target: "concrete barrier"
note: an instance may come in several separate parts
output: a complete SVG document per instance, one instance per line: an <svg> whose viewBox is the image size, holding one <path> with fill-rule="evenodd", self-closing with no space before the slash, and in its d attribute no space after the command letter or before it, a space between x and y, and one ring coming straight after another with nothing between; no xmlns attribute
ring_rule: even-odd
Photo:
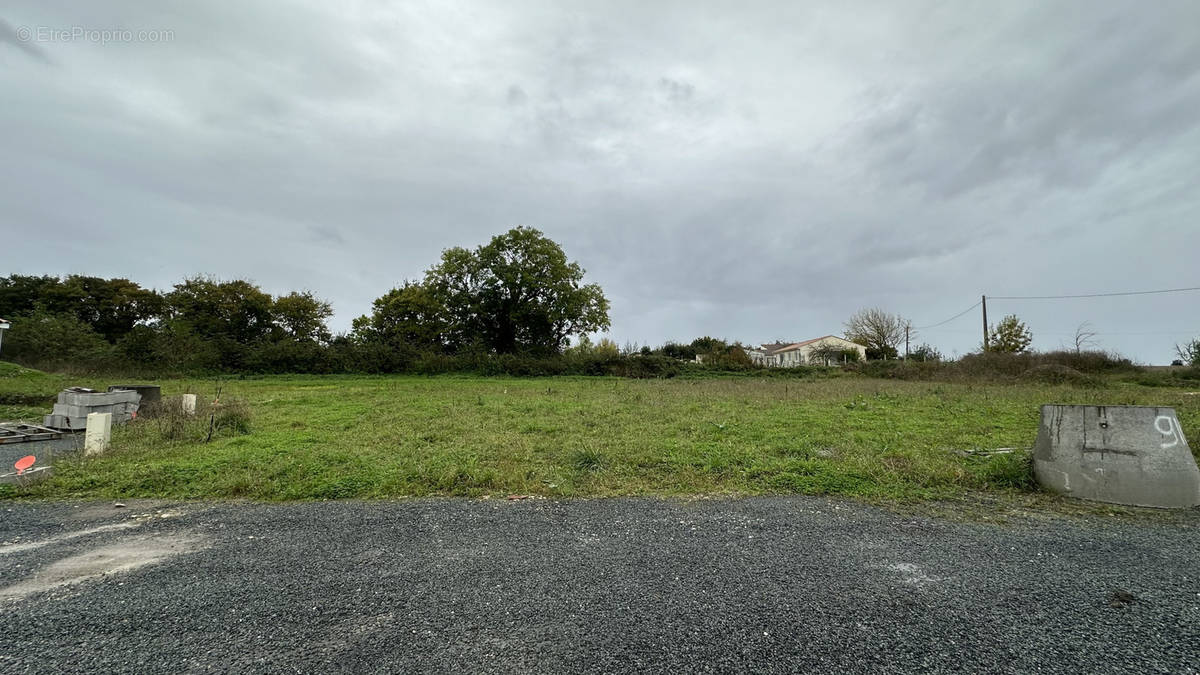
<svg viewBox="0 0 1200 675"><path fill-rule="evenodd" d="M85 456L89 456L103 454L107 449L111 439L112 413L90 413L87 417L85 436L84 452Z"/></svg>
<svg viewBox="0 0 1200 675"><path fill-rule="evenodd" d="M1039 433L1033 454L1034 472L1040 484L1049 490L1079 498L1120 504L1168 508L1185 508L1200 505L1200 474L1174 410L1166 407L1123 406L1042 405Z"/></svg>

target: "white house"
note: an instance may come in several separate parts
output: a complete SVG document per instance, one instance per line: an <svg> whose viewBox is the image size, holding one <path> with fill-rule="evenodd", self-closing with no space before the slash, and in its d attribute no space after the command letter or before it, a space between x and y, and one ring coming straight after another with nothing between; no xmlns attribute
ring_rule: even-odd
<svg viewBox="0 0 1200 675"><path fill-rule="evenodd" d="M765 344L760 347L747 350L747 354L753 362L772 367L792 367L804 365L832 365L840 360L830 355L830 351L846 351L853 350L858 352L860 360L866 360L866 347L837 336L828 335L822 337L790 344L781 343Z"/></svg>
<svg viewBox="0 0 1200 675"><path fill-rule="evenodd" d="M3 318L0 318L0 346L2 346L2 342L4 331L11 327L11 323Z"/></svg>

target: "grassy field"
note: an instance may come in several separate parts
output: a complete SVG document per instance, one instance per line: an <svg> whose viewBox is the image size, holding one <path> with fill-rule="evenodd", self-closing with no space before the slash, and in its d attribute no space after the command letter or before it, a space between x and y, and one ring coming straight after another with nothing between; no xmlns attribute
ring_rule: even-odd
<svg viewBox="0 0 1200 675"><path fill-rule="evenodd" d="M532 495L567 496L807 493L904 500L952 497L979 491L1018 493L1032 490L1025 451L988 457L961 456L956 450L1030 447L1036 436L1039 404L1047 402L1174 405L1190 438L1200 438L1200 397L1184 390L1116 384L1106 388L918 383L845 376L803 380L737 378L653 380L602 378L539 378L297 376L223 381L222 400L244 399L252 412L248 433L221 430L206 444L207 423L177 429L151 419L116 429L111 453L98 459L60 459L53 478L29 489L4 488L0 496L306 499L435 495ZM112 382L70 378L8 368L0 373L0 417L36 419L49 408L43 401L68 383L99 387ZM167 396L191 391L211 400L218 384L211 380L169 380L161 383Z"/></svg>

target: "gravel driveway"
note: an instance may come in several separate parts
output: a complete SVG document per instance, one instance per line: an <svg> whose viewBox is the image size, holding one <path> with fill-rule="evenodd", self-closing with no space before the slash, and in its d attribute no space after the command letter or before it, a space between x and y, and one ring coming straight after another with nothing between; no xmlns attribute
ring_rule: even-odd
<svg viewBox="0 0 1200 675"><path fill-rule="evenodd" d="M422 500L275 505L187 503L11 503L0 507L0 632L4 637L0 668L4 672L645 672L948 672L1197 673L1200 663L1200 521L1194 512L1164 523L1050 516L1004 525L954 522L895 513L846 501L800 497L708 500Z"/></svg>

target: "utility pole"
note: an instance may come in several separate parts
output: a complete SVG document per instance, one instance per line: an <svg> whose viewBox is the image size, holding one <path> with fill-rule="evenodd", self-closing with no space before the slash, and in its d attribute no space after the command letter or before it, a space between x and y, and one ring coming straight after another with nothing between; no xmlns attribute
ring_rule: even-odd
<svg viewBox="0 0 1200 675"><path fill-rule="evenodd" d="M905 327L905 361L909 360L910 353L909 348L910 324L909 322L906 322Z"/></svg>
<svg viewBox="0 0 1200 675"><path fill-rule="evenodd" d="M988 351L988 344L989 340L988 333L987 310L986 305L986 295L982 295L982 300L983 335L983 350Z"/></svg>

